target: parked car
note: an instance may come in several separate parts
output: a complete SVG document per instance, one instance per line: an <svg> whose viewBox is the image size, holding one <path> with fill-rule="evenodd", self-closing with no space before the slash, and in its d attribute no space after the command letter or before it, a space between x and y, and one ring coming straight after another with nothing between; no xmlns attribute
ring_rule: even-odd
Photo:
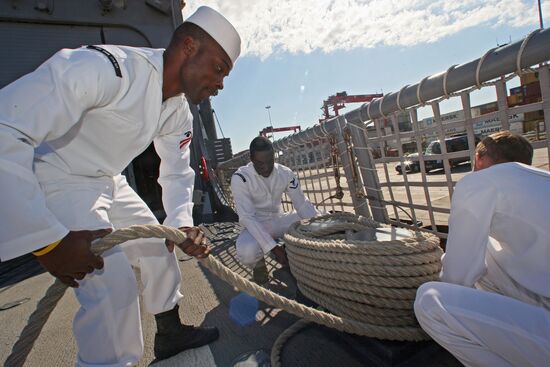
<svg viewBox="0 0 550 367"><path fill-rule="evenodd" d="M443 168L443 160L437 160L429 158L430 155L441 154L441 144L439 140L435 140L430 143L423 154L426 172L436 169ZM418 153L412 153L405 156L404 162L397 164L395 168L398 173L402 174L403 168L407 173L418 172L420 171L420 163L418 160ZM445 141L447 152L453 152L469 150L467 134L446 138ZM450 166L453 167L470 160L469 155L468 156L457 158L453 158L449 159ZM477 137L475 137L475 145L481 140Z"/></svg>

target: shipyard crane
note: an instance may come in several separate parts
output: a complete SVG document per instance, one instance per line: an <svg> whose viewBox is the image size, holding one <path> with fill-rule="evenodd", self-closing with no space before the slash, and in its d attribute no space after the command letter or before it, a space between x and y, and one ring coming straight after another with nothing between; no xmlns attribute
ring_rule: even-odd
<svg viewBox="0 0 550 367"><path fill-rule="evenodd" d="M338 111L345 107L345 103L355 103L368 102L374 99L383 97L383 93L375 94L353 95L348 95L346 91L343 91L330 96L325 100L323 102L323 106L321 109L323 110L324 118L319 120L320 123L332 117L339 115ZM330 115L329 110L330 106L334 112L333 116Z"/></svg>
<svg viewBox="0 0 550 367"><path fill-rule="evenodd" d="M292 126L273 128L275 127L271 126L266 127L259 132L259 135L262 136L267 137L267 134L270 133L273 135L273 133L278 132L290 131L292 130L294 132L299 131L297 132L301 131L301 126L299 125L294 125L296 126Z"/></svg>

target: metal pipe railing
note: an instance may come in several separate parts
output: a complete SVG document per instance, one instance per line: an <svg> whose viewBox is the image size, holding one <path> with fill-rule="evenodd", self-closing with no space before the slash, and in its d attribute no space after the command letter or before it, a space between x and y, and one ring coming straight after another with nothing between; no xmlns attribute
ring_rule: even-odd
<svg viewBox="0 0 550 367"><path fill-rule="evenodd" d="M480 58L458 66L452 66L445 72L439 73L425 78L417 84L404 86L400 91L387 94L382 98L364 104L359 108L345 114L346 120L350 122L371 120L382 117L396 111L417 105L421 105L428 101L474 86L480 86L484 83L500 76L520 71L530 66L550 60L550 29L535 30L523 40L490 50Z"/></svg>
<svg viewBox="0 0 550 367"><path fill-rule="evenodd" d="M361 122L383 117L393 112L423 103L477 85L481 85L500 76L518 71L518 64L520 70L550 60L550 28L534 31L523 40L490 50L483 56L470 62L457 66L450 67L446 72L435 74L425 78L417 84L404 86L399 92L392 92L345 114L345 118L348 123ZM315 138L323 137L334 132L338 127L337 118L332 118L321 124L317 124L300 132L296 133L274 142L275 149L281 150L290 143L295 144ZM221 165L228 165L231 160L221 163Z"/></svg>
<svg viewBox="0 0 550 367"><path fill-rule="evenodd" d="M389 189L389 202L400 204L393 197L387 165L383 165L386 181L381 186L376 165L368 150L375 141L397 141L399 153L403 154L403 150L399 148L402 138L413 138L419 153L423 145L418 136L419 124L415 107L430 103L434 116L434 126L427 129L436 133L441 141L445 134L441 121L438 99L460 95L464 111L464 121L458 121L453 124L464 126L468 134L469 146L474 146L473 124L487 116L473 117L470 108L470 92L473 88L487 85L487 82L502 77L494 83L497 93L498 110L492 113L502 121L502 128L510 127L508 116L511 111L518 112L520 107L507 108L505 75L520 72L527 67L545 62L550 60L550 29L542 29L533 32L521 41L505 46L490 50L477 59L459 66L452 66L445 72L432 75L411 86L407 85L397 92L390 93L342 116L338 116L274 142L274 148L278 151L294 151L298 148L309 150L311 142L329 137L335 138L356 214L371 216L364 197L357 194L365 189L373 219L382 222L388 222L388 214L382 192L382 186ZM550 126L549 97L550 93L549 72L547 67L539 68L542 102L538 102L539 107L544 110L544 119L547 132ZM399 132L393 112L409 108L414 127L414 132ZM443 212L442 208L432 208L431 197L428 187L424 184L424 194L427 205L405 204L413 213L415 208L428 211L429 218L433 231L435 222L434 211ZM447 159L433 156L432 159L444 159L446 181L437 186L447 187L451 196L454 184L450 172L450 165ZM389 118L393 123L394 132L398 135L382 133L379 122ZM367 136L364 122L369 120L375 122L377 138L373 139ZM233 159L220 164L218 168L230 170L238 160ZM423 158L421 154L418 158L423 182L427 181ZM446 147L442 146L442 156L451 159L453 153L446 153ZM545 140L550 156L550 139ZM536 106L532 103L526 111L532 111ZM353 147L352 155L346 151L346 147ZM407 191L408 201L412 202L411 194ZM375 162L385 162L383 151L382 158ZM446 124L444 128L449 128L451 124ZM408 181L405 176L405 187Z"/></svg>

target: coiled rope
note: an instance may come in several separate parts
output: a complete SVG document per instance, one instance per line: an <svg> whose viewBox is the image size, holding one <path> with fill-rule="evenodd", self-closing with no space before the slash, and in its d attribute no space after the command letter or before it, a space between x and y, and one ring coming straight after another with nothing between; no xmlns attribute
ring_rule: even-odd
<svg viewBox="0 0 550 367"><path fill-rule="evenodd" d="M390 227L369 219L346 213L339 213L314 218L292 224L284 237L292 273L296 277L299 289L308 298L334 314L388 330L384 335L376 335L377 338L396 340L416 340L423 334L414 316L413 305L417 288L426 281L437 280L441 266L440 261L442 253L438 238L434 235L417 233L412 236L397 240L381 241L354 240L354 234ZM416 329L418 332L414 338L409 338L411 331Z"/></svg>
<svg viewBox="0 0 550 367"><path fill-rule="evenodd" d="M372 322L370 318L349 318L345 315L342 317L307 307L297 302L281 296L258 285L231 271L212 256L199 261L213 273L231 285L270 305L280 308L296 316L343 332L389 340L424 340L428 337L419 327L408 322L404 324L385 326L378 322ZM64 284L56 280L39 302L37 308L29 318L28 322L4 364L8 367L18 367L23 365L46 321L67 288ZM165 238L178 243L184 242L186 234L174 228L158 225L140 225L117 230L101 239L92 246L94 253L100 254L116 245L132 239L145 238ZM354 307L366 309L348 313L377 314L382 319L389 319L384 313L376 313L392 308L375 306L377 296L370 296L370 302L362 306L359 300L355 300ZM377 269L374 273L359 269L357 261L349 263L352 273L375 283L384 271ZM312 289L316 288L312 281L300 282L300 290L315 302L323 305L325 295L319 297ZM406 317L407 312L406 307L412 305L409 294L400 305L389 318ZM297 268L298 261L295 248L302 247L289 245L289 257L293 271ZM317 267L321 269L335 270L330 261L322 260ZM414 276L419 281L426 279L429 271L424 270ZM429 241L424 237L419 237L419 247L428 247ZM389 256L396 256L395 244L388 243ZM345 245L336 239L335 247L358 247L354 244ZM412 241L403 246L408 249L408 254L414 254ZM300 233L294 230L288 239L297 238L302 239ZM351 218L339 215L339 219L347 218L347 223L351 222ZM369 265L365 268L377 268L381 265ZM345 291L348 297L356 291ZM365 223L365 219L360 219L358 224ZM383 253L380 248L374 253ZM325 256L327 251L320 250ZM340 299L333 303L342 303ZM325 307L330 310L336 307ZM346 280L340 280L341 284Z"/></svg>

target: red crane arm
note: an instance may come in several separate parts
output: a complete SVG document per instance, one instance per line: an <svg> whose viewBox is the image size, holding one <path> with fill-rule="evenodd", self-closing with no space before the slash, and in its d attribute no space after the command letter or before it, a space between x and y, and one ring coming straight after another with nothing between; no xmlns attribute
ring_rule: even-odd
<svg viewBox="0 0 550 367"><path fill-rule="evenodd" d="M329 107L333 107L332 108L336 116L340 109L345 107L345 103L355 103L368 102L374 99L383 97L382 93L373 94L353 95L349 95L344 91L328 97L328 99L323 101L323 105L322 109L324 113L325 120L330 118Z"/></svg>
<svg viewBox="0 0 550 367"><path fill-rule="evenodd" d="M295 132L297 131L301 131L301 126L299 125L294 125L296 126L281 127L275 128L271 126L266 127L259 132L260 137L261 136L266 136L268 132L269 133L291 131L291 130Z"/></svg>

